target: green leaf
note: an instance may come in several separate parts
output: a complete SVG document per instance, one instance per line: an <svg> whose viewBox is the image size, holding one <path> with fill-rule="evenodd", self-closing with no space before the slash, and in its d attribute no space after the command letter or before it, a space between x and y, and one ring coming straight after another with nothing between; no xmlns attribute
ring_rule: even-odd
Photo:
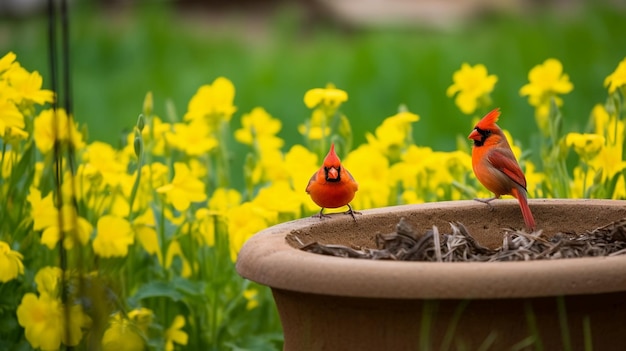
<svg viewBox="0 0 626 351"><path fill-rule="evenodd" d="M139 301L144 299L151 298L157 298L162 297L170 299L175 302L181 301L183 299L184 295L177 290L176 284L159 281L155 281L147 283L141 286L134 295L129 300L129 304L133 305L137 305Z"/></svg>

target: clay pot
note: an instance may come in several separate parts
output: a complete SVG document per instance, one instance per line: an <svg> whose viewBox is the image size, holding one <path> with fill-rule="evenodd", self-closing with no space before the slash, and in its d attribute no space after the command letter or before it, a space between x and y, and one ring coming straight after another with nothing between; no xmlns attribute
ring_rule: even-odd
<svg viewBox="0 0 626 351"><path fill-rule="evenodd" d="M325 219L307 218L277 225L255 235L242 248L237 263L237 271L245 278L271 287L283 326L285 350L413 350L480 349L500 350L511 349L578 350L589 344L596 350L620 349L626 328L626 255L517 262L460 262L454 263L378 261L327 256L300 251L298 244L285 239L291 232L305 242L375 247L374 238L377 233L391 233L402 216L420 232L435 226L448 229L449 222L460 221L481 244L495 248L502 243L502 227L522 228L523 222L516 200L495 200L493 212L484 204L469 200L390 207L363 211L355 223L349 215L337 214ZM626 217L626 202L606 200L531 200L530 205L539 227L549 236L559 232L583 232Z"/></svg>

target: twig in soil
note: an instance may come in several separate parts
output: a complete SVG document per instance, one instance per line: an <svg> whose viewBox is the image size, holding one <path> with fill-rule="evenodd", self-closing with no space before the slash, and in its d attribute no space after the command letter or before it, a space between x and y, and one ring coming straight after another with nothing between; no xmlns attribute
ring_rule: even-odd
<svg viewBox="0 0 626 351"><path fill-rule="evenodd" d="M406 219L401 218L394 233L377 234L375 240L376 248L365 248L357 249L341 245L314 242L304 245L297 236L292 235L304 251L333 256L382 260L428 261L445 262L472 261L480 262L534 260L543 259L555 259L597 256L613 256L626 254L626 218L580 234L572 233L559 233L549 238L545 236L541 230L531 233L510 229L504 229L502 245L499 249L493 250L478 243L461 222L450 223L451 233L441 233L437 225L423 233L417 232Z"/></svg>

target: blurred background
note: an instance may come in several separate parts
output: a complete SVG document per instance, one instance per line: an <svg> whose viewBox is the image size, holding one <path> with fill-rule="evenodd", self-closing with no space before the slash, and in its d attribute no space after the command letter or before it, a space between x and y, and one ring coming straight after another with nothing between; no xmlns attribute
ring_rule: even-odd
<svg viewBox="0 0 626 351"><path fill-rule="evenodd" d="M372 132L383 119L396 113L402 103L422 118L414 127L415 143L441 150L455 150L457 135L466 136L471 129L471 118L463 115L445 93L452 80L452 75L464 62L485 64L489 72L498 76L498 82L492 95L494 105L502 108L501 126L512 131L514 137L527 146L539 135L533 116L533 108L518 94L531 68L551 57L559 59L574 85L574 91L564 96L565 130L584 130L593 104L605 102L604 79L626 55L626 5L623 1L537 0L390 0L209 1L191 0L95 1L73 0L70 5L71 57L75 119L88 126L89 141L99 140L118 145L124 132L131 130L141 109L146 92L153 91L156 114L165 117L166 101L171 101L179 117L184 115L189 100L201 85L211 83L218 75L231 79L237 88L235 103L238 109L231 126L235 131L242 115L259 105L283 122L282 136L288 145L302 142L296 128L310 113L303 102L304 93L309 89L332 83L348 92L349 100L342 109L352 122L355 145L362 143L366 132ZM49 88L46 0L1 0L0 5L0 55L13 50L24 67L41 72ZM233 150L246 150L233 141Z"/></svg>

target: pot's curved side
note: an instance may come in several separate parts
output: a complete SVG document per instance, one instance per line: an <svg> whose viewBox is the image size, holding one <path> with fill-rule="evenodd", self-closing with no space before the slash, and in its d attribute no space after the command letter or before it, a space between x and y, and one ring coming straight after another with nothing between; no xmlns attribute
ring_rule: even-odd
<svg viewBox="0 0 626 351"><path fill-rule="evenodd" d="M606 293L626 290L626 255L619 256L520 262L480 263L445 263L378 261L332 257L303 252L289 245L285 240L286 234L295 233L308 240L316 240L315 234L326 228L335 227L347 237L355 236L349 229L355 228L370 235L387 230L403 216L415 221L446 223L455 220L446 216L446 212L470 213L475 217L484 217L467 225L477 228L513 225L521 219L516 201L501 200L497 202L495 211L489 211L485 205L472 201L462 201L390 207L364 211L355 224L350 217L339 215L327 220L308 218L281 224L260 232L249 240L240 251L236 269L244 277L273 288L316 294L373 298L428 299L460 299L515 298ZM567 230L567 225L581 220L592 228L626 216L626 202L603 200L533 200L531 207L540 226L551 221ZM574 217L568 218L569 211L578 206L587 206Z"/></svg>

